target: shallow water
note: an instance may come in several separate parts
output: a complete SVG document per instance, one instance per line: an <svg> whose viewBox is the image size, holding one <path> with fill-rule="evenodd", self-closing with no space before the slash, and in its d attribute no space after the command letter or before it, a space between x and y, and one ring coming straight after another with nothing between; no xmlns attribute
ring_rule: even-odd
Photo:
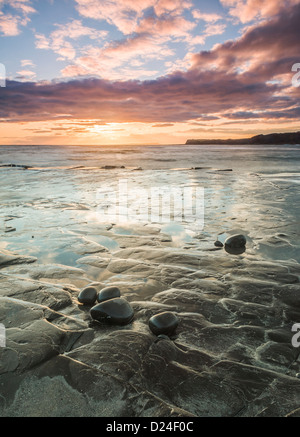
<svg viewBox="0 0 300 437"><path fill-rule="evenodd" d="M243 256L260 256L265 259L282 260L293 259L300 262L299 220L300 214L299 190L300 174L299 168L300 146L198 146L172 145L167 146L114 146L108 147L52 146L0 146L0 169L1 201L0 220L0 249L6 249L20 254L36 256L40 262L78 266L77 260L84 254L93 254L93 243L101 244L111 253L119 249L118 237L142 234L136 230L137 217L140 225L154 225L157 230L169 235L173 246L215 251L214 241L236 233L242 233L247 236L247 251ZM180 214L167 215L170 207L178 206L180 194L186 190L204 189L204 224L192 208L182 218ZM169 208L164 203L161 216L134 214L149 209L150 189L163 190L171 196ZM121 215L114 216L105 213L105 208L110 212L115 199L117 206L122 202L122 195L130 203L129 216L122 222ZM120 181L127 184L127 192L120 193ZM9 164L32 167L28 169L20 167L4 167Z"/></svg>

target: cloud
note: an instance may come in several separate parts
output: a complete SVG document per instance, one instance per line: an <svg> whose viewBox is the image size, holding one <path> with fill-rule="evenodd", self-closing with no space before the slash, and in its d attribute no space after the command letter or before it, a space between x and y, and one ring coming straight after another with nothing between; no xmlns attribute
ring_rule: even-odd
<svg viewBox="0 0 300 437"><path fill-rule="evenodd" d="M148 60L153 59L158 60L173 55L173 51L163 45L161 39L152 37L146 34L140 34L123 40L107 44L102 48L92 47L86 48L84 55L75 59L73 65L68 66L62 70L62 75L66 77L75 77L78 75L85 76L89 75L116 80L132 77L133 78L156 74L156 71L143 68L145 64L145 57Z"/></svg>
<svg viewBox="0 0 300 437"><path fill-rule="evenodd" d="M156 128L160 128L171 127L175 125L172 123L159 123L154 125L151 127Z"/></svg>
<svg viewBox="0 0 300 437"><path fill-rule="evenodd" d="M36 11L31 5L31 0L0 0L0 32L5 36L16 36L20 34L22 26L26 26L30 20L29 15L35 13Z"/></svg>
<svg viewBox="0 0 300 437"><path fill-rule="evenodd" d="M170 46L170 42L188 42L195 27L196 23L184 15L185 11L193 8L193 3L189 1L177 0L141 0L137 1L125 0L76 0L78 12L84 17L105 21L118 29L124 35L118 40L107 43L102 46L87 48L84 53L74 59L72 65L67 66L62 72L63 77L68 77L72 74L85 75L95 75L102 78L120 79L127 74L132 78L145 77L151 74L148 63L154 60L162 60L175 55L175 48ZM152 76L156 72L152 70ZM138 63L140 68L136 67Z"/></svg>
<svg viewBox="0 0 300 437"><path fill-rule="evenodd" d="M35 37L36 39L36 48L41 49L52 50L56 53L60 55L60 60L73 60L76 55L76 51L72 44L69 40L74 40L78 39L82 37L87 37L93 40L103 39L107 35L107 31L100 31L90 27L84 26L80 20L75 20L75 19L70 22L62 25L60 24L56 24L56 30L53 31L48 38L42 34L36 33Z"/></svg>
<svg viewBox="0 0 300 437"><path fill-rule="evenodd" d="M129 34L134 32L138 20L142 15L143 11L153 5L153 0L130 1L128 0L76 0L78 11L82 16L99 20L104 20L115 26L124 34Z"/></svg>
<svg viewBox="0 0 300 437"><path fill-rule="evenodd" d="M24 69L17 72L18 78L22 80L32 80L36 77L36 73L33 71Z"/></svg>
<svg viewBox="0 0 300 437"><path fill-rule="evenodd" d="M35 67L35 65L31 60L25 59L23 60L21 60L21 66L24 67Z"/></svg>
<svg viewBox="0 0 300 437"><path fill-rule="evenodd" d="M225 7L229 7L229 11L232 16L237 18L243 23L247 23L256 19L267 18L271 17L279 13L283 9L287 10L291 6L299 4L299 0L236 0L221 0L221 2Z"/></svg>
<svg viewBox="0 0 300 437"><path fill-rule="evenodd" d="M117 27L125 36L136 32L140 20L145 18L145 14L151 12L158 17L167 16L176 16L181 15L184 10L192 7L192 2L185 0L140 0L136 1L128 0L76 0L78 11L82 16L99 20L104 20L112 25Z"/></svg>
<svg viewBox="0 0 300 437"><path fill-rule="evenodd" d="M165 124L190 121L205 122L216 120L220 118L231 120L247 120L254 119L296 121L299 116L299 105L300 89L291 87L292 76L291 67L298 60L300 33L300 5L294 5L268 20L248 28L240 38L217 45L213 49L190 56L187 70L176 71L153 80L114 80L89 78L69 81L49 83L24 83L8 81L7 86L1 92L0 118L4 121L31 121L68 119L83 120L94 120L102 123L123 122L145 122L155 124ZM98 68L103 54L116 66L133 57L136 52L152 54L155 48L155 41L146 34L138 34L121 42L108 45L102 49L94 48L95 52L88 51L86 58L72 68ZM158 39L156 49L161 43Z"/></svg>
<svg viewBox="0 0 300 437"><path fill-rule="evenodd" d="M218 14L214 13L204 13L197 9L195 10L193 10L192 13L193 17L198 20L202 20L206 22L213 23L222 19L222 16Z"/></svg>
<svg viewBox="0 0 300 437"><path fill-rule="evenodd" d="M0 10L0 29L1 33L5 36L15 36L19 34L20 33L19 26L21 23L22 25L20 18L12 15L11 14L4 16L4 15Z"/></svg>
<svg viewBox="0 0 300 437"><path fill-rule="evenodd" d="M271 81L277 79L278 76L284 75L289 78L291 66L299 60L299 51L300 29L299 25L300 19L300 4L281 11L281 13L269 20L247 28L243 35L236 40L230 41L216 45L211 51L203 51L191 57L192 66L201 70L222 71L226 74L233 71L243 73L243 79L245 83L252 83L255 81Z"/></svg>
<svg viewBox="0 0 300 437"><path fill-rule="evenodd" d="M15 121L50 120L61 118L66 118L65 114L69 114L69 119L92 119L107 122L134 122L169 123L192 120L201 120L203 114L203 119L207 122L207 116L234 111L240 108L264 111L266 107L274 107L274 112L279 112L296 103L292 98L283 101L275 95L281 88L277 85L268 85L259 82L245 83L235 72L224 77L223 73L216 72L213 76L208 72L189 71L186 73L177 73L151 81L137 81L113 82L97 79L80 80L63 83L39 84L29 83L7 82L7 88L3 89L0 116L4 120L10 119Z"/></svg>

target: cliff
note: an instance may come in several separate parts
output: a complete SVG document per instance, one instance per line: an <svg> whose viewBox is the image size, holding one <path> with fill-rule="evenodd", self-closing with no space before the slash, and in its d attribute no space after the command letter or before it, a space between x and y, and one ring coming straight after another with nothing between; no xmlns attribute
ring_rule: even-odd
<svg viewBox="0 0 300 437"><path fill-rule="evenodd" d="M300 132L292 132L290 133L274 133L266 135L258 135L250 138L236 139L227 139L223 140L219 139L190 139L186 141L186 145L215 145L219 144L228 145L273 145L296 144L300 144Z"/></svg>

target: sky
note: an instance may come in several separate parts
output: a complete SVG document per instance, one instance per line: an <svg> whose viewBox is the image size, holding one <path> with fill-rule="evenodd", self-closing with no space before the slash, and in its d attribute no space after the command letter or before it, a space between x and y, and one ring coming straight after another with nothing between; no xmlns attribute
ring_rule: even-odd
<svg viewBox="0 0 300 437"><path fill-rule="evenodd" d="M106 145L125 144L183 144L189 138L243 138L263 133L300 131L300 77L296 76L300 68L300 0L0 0L0 144Z"/></svg>

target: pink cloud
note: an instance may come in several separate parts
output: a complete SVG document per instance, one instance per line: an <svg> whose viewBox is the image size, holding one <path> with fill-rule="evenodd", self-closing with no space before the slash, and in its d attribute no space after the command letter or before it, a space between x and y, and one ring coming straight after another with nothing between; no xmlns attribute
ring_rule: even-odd
<svg viewBox="0 0 300 437"><path fill-rule="evenodd" d="M99 31L91 27L83 26L81 20L72 20L72 21L63 25L56 25L57 29L51 33L48 38L42 34L36 34L36 48L41 49L52 50L56 53L60 55L60 60L73 60L76 55L76 51L72 44L69 40L77 39L84 36L89 38L93 40L97 39L102 39L106 36L107 32L105 31Z"/></svg>
<svg viewBox="0 0 300 437"><path fill-rule="evenodd" d="M191 1L177 0L160 0L156 1L152 1L155 12L158 16L168 13L169 15L170 13L181 14L185 9L189 9L192 8L193 4Z"/></svg>
<svg viewBox="0 0 300 437"><path fill-rule="evenodd" d="M80 56L73 60L73 64L63 69L62 75L70 78L70 74L87 75L96 75L103 78L120 79L127 74L131 77L145 77L152 74L146 63L154 59L158 60L173 56L174 52L168 45L169 41L180 39L189 43L192 31L197 24L185 18L182 14L186 8L191 7L191 3L186 1L144 0L136 2L125 0L105 0L100 2L96 0L76 0L78 4L78 10L82 15L105 20L116 26L125 34L125 38L106 44L102 47L88 47L82 51ZM151 14L144 14L150 7L154 8Z"/></svg>
<svg viewBox="0 0 300 437"><path fill-rule="evenodd" d="M169 37L185 36L189 34L195 27L196 23L190 21L181 16L171 16L166 18L162 19L154 17L149 17L142 20L136 30L137 33L145 33L162 36L165 35Z"/></svg>
<svg viewBox="0 0 300 437"><path fill-rule="evenodd" d="M180 16L185 9L189 9L193 6L192 2L185 0L141 0L137 1L127 0L75 0L77 4L77 8L80 14L85 17L101 20L104 20L115 26L125 35L129 35L135 32L139 32L140 21L144 19L144 12L150 8L153 8L157 17L163 19L163 15L173 16Z"/></svg>
<svg viewBox="0 0 300 437"><path fill-rule="evenodd" d="M134 78L144 76L149 76L151 73L149 69L142 68L146 61L153 59L158 60L163 59L175 53L168 47L166 43L169 39L168 31L165 35L153 35L145 32L142 32L118 41L105 45L101 48L95 47L89 47L85 49L84 55L75 59L73 65L63 68L62 75L66 77L75 77L74 74L83 75L94 75L115 80L128 76ZM156 73L152 69L152 75Z"/></svg>
<svg viewBox="0 0 300 437"><path fill-rule="evenodd" d="M5 36L14 36L19 35L21 31L20 26L26 26L30 20L29 15L37 11L31 6L31 0L0 0L0 29L1 33ZM3 8L8 5L11 9L15 9L15 13L10 12L8 13L4 13Z"/></svg>
<svg viewBox="0 0 300 437"><path fill-rule="evenodd" d="M279 13L281 9L287 9L294 5L299 4L299 0L284 0L280 1L276 0L221 0L221 2L225 7L229 7L229 11L231 15L238 18L242 23L246 23L251 21L257 18L267 18L275 15Z"/></svg>
<svg viewBox="0 0 300 437"><path fill-rule="evenodd" d="M76 0L78 11L82 16L100 20L104 20L111 24L115 25L123 34L127 35L135 31L138 19L142 16L142 12L153 5L153 0L142 0L138 1L120 0Z"/></svg>
<svg viewBox="0 0 300 437"><path fill-rule="evenodd" d="M214 23L219 20L222 19L222 16L218 14L214 13L204 13L199 10L193 10L192 13L193 17L198 20L203 20L210 23Z"/></svg>
<svg viewBox="0 0 300 437"><path fill-rule="evenodd" d="M15 36L19 34L20 32L19 28L20 22L20 21L19 17L16 17L10 14L5 16L0 12L0 29L1 33L5 36Z"/></svg>

